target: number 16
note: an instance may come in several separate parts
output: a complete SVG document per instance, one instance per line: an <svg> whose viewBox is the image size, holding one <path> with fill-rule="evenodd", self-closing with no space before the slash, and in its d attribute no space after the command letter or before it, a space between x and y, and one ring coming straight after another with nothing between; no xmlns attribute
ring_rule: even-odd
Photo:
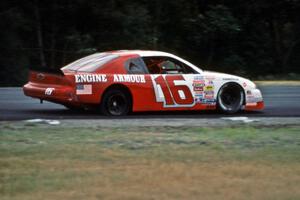
<svg viewBox="0 0 300 200"><path fill-rule="evenodd" d="M163 101L166 107L170 107L185 106L183 105L189 106L193 105L194 101L192 94L188 86L184 84L178 85L177 83L175 86L175 81L185 81L184 77L181 75L173 75L162 77L164 76L160 75L152 80L154 80L154 89L157 89L158 84L159 85L163 93L164 99ZM158 97L158 94L155 95ZM182 95L179 94L181 93Z"/></svg>

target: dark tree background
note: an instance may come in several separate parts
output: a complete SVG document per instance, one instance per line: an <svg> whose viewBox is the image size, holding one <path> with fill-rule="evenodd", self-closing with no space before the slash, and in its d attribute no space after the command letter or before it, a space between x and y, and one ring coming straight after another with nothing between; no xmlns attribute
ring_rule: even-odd
<svg viewBox="0 0 300 200"><path fill-rule="evenodd" d="M204 69L222 71L254 78L266 75L285 75L292 72L300 74L300 44L299 40L300 30L300 0L278 0L274 1L264 0L257 1L251 0L171 0L133 0L127 1L119 0L4 0L0 2L0 68L0 86L15 85L20 85L26 82L29 67L42 66L52 68L59 68L72 61L86 55L96 52L123 49L144 49L159 50L174 53L190 61Z"/></svg>

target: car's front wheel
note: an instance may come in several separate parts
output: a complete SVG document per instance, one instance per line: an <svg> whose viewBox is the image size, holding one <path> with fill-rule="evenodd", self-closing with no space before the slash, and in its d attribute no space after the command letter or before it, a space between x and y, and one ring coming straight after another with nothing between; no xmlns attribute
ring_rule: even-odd
<svg viewBox="0 0 300 200"><path fill-rule="evenodd" d="M102 112L106 115L117 116L127 115L129 112L131 108L131 103L130 96L128 93L121 89L115 88L108 90L104 95L102 99L101 108Z"/></svg>
<svg viewBox="0 0 300 200"><path fill-rule="evenodd" d="M217 100L217 106L220 111L224 113L231 114L235 113L241 110L243 105L244 99L244 94L243 90L238 84L234 83L228 83L224 85L223 85L219 91L218 93Z"/></svg>

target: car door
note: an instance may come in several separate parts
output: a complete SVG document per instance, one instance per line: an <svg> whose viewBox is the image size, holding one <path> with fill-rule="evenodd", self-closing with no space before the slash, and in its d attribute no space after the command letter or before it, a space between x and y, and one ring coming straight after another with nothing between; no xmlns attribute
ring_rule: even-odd
<svg viewBox="0 0 300 200"><path fill-rule="evenodd" d="M159 103L163 106L160 108L167 110L171 109L193 107L195 104L194 88L193 83L195 77L199 76L199 73L195 71L188 66L181 62L173 58L167 57L148 57L144 59L144 63L145 62L149 72L150 73L156 100Z"/></svg>

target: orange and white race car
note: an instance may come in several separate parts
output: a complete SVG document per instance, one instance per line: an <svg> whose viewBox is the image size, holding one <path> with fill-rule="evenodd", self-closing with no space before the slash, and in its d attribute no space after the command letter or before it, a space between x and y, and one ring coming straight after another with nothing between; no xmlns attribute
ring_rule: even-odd
<svg viewBox="0 0 300 200"><path fill-rule="evenodd" d="M82 58L62 68L56 72L49 72L34 70L30 72L29 81L23 88L24 94L31 97L56 103L62 104L69 108L92 108L101 110L105 115L125 115L130 112L149 111L204 110L213 110L217 109L225 113L235 113L241 110L259 110L264 108L264 102L260 91L253 82L247 79L237 76L213 72L204 71L187 61L172 54L158 51L126 50L98 53Z"/></svg>

